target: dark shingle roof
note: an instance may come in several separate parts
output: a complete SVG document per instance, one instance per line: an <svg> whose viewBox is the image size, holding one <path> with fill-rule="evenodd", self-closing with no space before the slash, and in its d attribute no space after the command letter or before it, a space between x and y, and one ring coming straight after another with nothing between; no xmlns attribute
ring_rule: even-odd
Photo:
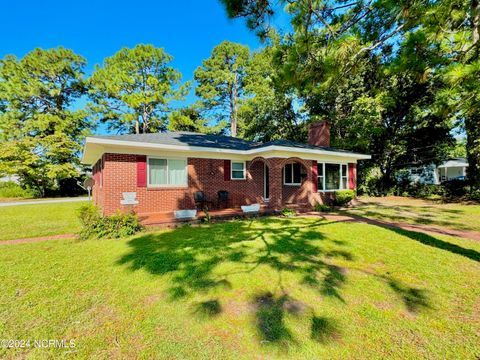
<svg viewBox="0 0 480 360"><path fill-rule="evenodd" d="M193 146L215 148L235 150L249 150L257 143L227 136L204 134L189 132L164 132L160 133L134 134L104 136L92 136L96 138L138 142L170 145L185 146Z"/></svg>
<svg viewBox="0 0 480 360"><path fill-rule="evenodd" d="M136 134L100 136L93 136L93 138L149 143L182 146L191 146L235 150L244 150L257 149L269 146L279 146L306 149L319 150L348 153L354 153L354 152L327 147L316 146L310 144L294 142L286 140L276 140L264 143L251 141L220 135L205 134L189 132L164 132L160 133Z"/></svg>

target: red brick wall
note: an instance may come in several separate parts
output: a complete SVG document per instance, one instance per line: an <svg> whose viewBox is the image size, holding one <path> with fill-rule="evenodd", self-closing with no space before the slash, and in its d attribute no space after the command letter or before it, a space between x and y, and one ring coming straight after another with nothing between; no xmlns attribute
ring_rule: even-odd
<svg viewBox="0 0 480 360"><path fill-rule="evenodd" d="M123 192L136 192L139 204L132 208L139 214L147 213L172 211L176 209L190 209L194 207L193 193L200 190L205 192L207 198L216 201L218 196L217 191L222 190L228 191L230 199L229 206L239 206L245 204L261 202L263 195L263 163L257 162L250 165L247 161L247 180L224 180L223 172L224 160L214 159L188 158L188 187L164 188L157 188L137 187L136 170L136 155L124 154L113 154L109 153L104 155L105 161L103 176L104 189L100 189L96 182L94 189L94 202L103 208L104 214L108 215L113 213L117 210L131 210L126 206L119 205Z"/></svg>
<svg viewBox="0 0 480 360"><path fill-rule="evenodd" d="M93 191L93 199L95 203L103 208L104 214L109 215L118 210L134 210L138 213L168 212L178 209L189 209L194 208L193 192L201 190L205 192L208 199L217 201L217 192L222 189L229 192L230 201L229 206L233 207L263 201L264 181L264 164L269 165L270 207L279 208L289 203L313 205L317 202L323 202L325 195L312 192L312 185L315 180L311 168L313 162L297 158L287 159L274 158L249 161L246 165L248 177L244 180L224 180L224 159L214 159L188 158L188 187L164 188L137 187L136 155L107 153L102 156L103 171L101 166L94 166L93 176L96 180ZM303 180L301 186L284 186L282 169L286 163L293 160L300 162L304 168L307 175ZM139 204L131 208L121 205L122 192L136 192ZM103 177L103 188L99 186L100 170Z"/></svg>
<svg viewBox="0 0 480 360"><path fill-rule="evenodd" d="M330 147L330 125L326 120L321 122L315 122L310 124L308 132L308 143L312 145Z"/></svg>

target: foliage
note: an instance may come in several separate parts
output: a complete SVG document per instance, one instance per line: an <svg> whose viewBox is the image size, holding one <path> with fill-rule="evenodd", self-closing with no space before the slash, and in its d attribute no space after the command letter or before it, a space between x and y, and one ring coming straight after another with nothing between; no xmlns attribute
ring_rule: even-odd
<svg viewBox="0 0 480 360"><path fill-rule="evenodd" d="M205 112L209 113L215 122L225 128L229 122L230 128L230 135L236 138L238 129L238 108L241 100L245 94L244 84L247 66L250 58L250 52L248 47L235 43L224 41L213 49L210 57L203 61L202 65L195 70L194 77L198 85L195 90L196 95L201 98L200 105Z"/></svg>
<svg viewBox="0 0 480 360"><path fill-rule="evenodd" d="M31 198L35 197L35 193L32 190L23 188L18 184L14 182L10 181L8 182L0 182L0 198Z"/></svg>
<svg viewBox="0 0 480 360"><path fill-rule="evenodd" d="M335 192L335 205L340 206L344 206L351 202L356 196L355 191L353 190L341 190Z"/></svg>
<svg viewBox="0 0 480 360"><path fill-rule="evenodd" d="M207 120L202 117L201 112L198 105L195 105L173 111L169 113L168 120L168 131L182 131L186 132L207 133L211 133L215 134L222 133L223 129L223 125L219 124L215 125L208 124Z"/></svg>
<svg viewBox="0 0 480 360"><path fill-rule="evenodd" d="M314 207L314 211L319 212L330 212L334 210L332 206L325 204L320 203L316 203Z"/></svg>
<svg viewBox="0 0 480 360"><path fill-rule="evenodd" d="M281 214L282 216L287 217L293 217L297 215L297 212L293 209L285 207L285 208L282 209Z"/></svg>
<svg viewBox="0 0 480 360"><path fill-rule="evenodd" d="M118 212L116 214L109 216L102 216L99 209L95 206L91 204L83 205L79 210L79 218L82 225L82 229L79 233L79 238L84 240L88 239L119 238L130 236L142 230L143 228L138 218L138 216L132 213L125 214Z"/></svg>
<svg viewBox="0 0 480 360"><path fill-rule="evenodd" d="M468 192L468 184L466 181L462 180L453 179L442 183L442 187L444 188L444 196L451 199L454 198L460 198L465 196Z"/></svg>
<svg viewBox="0 0 480 360"><path fill-rule="evenodd" d="M323 1L298 0L281 2L290 20L292 30L282 38L274 56L283 85L294 90L309 119L326 119L332 122L332 142L334 146L371 153L373 158L369 165L378 164L382 174L378 183L379 191L385 194L395 183L394 173L403 167L441 161L447 157L453 142L451 131L455 126L465 130L470 182L480 187L480 104L479 100L480 6L477 1L412 1L400 2L379 0L367 1ZM264 36L269 33L271 16L280 9L273 1L248 1L222 0L230 17L246 17L248 26Z"/></svg>
<svg viewBox="0 0 480 360"><path fill-rule="evenodd" d="M0 101L3 109L0 113L0 173L18 175L23 186L31 189L43 196L47 189L54 188L59 180L78 176L78 154L81 149L80 142L92 125L89 121L85 110L72 110L71 105L86 93L83 79L85 60L70 50L59 47L60 48L46 50L36 49L26 55L20 60L10 54L0 61Z"/></svg>
<svg viewBox="0 0 480 360"><path fill-rule="evenodd" d="M280 44L277 36L272 35L271 43L260 51L254 53L248 65L245 80L245 91L248 96L243 100L239 110L239 118L244 127L244 137L251 140L266 142L278 139L284 139L302 142L306 140L306 130L300 110L295 108L295 102L297 98L288 86L284 86L279 73L279 67L274 57Z"/></svg>
<svg viewBox="0 0 480 360"><path fill-rule="evenodd" d="M459 138L461 139L456 139L455 146L449 150L448 157L451 158L465 158L467 157L466 146L466 142L464 138Z"/></svg>
<svg viewBox="0 0 480 360"><path fill-rule="evenodd" d="M174 100L182 99L188 89L188 85L179 86L181 74L168 64L174 59L161 48L157 48L151 45L140 44L131 49L123 48L111 57L105 59L102 67L97 65L94 72L89 80L91 97L93 101L90 105L92 112L102 121L107 123L110 129L118 132L137 133L155 132L166 128L167 113L170 109L169 104Z"/></svg>

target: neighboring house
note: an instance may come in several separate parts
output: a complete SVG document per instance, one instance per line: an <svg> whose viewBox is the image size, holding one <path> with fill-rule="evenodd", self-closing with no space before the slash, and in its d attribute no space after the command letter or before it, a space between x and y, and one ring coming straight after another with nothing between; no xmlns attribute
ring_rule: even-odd
<svg viewBox="0 0 480 360"><path fill-rule="evenodd" d="M4 176L0 177L0 183L9 182L13 182L17 184L19 184L20 180L19 182L20 179L18 175L6 175L8 176Z"/></svg>
<svg viewBox="0 0 480 360"><path fill-rule="evenodd" d="M412 167L408 168L410 181L415 183L432 184L439 184L445 181L457 179L464 180L466 177L466 172L468 165L466 158L453 158L444 162L437 166L431 164L419 167Z"/></svg>
<svg viewBox="0 0 480 360"><path fill-rule="evenodd" d="M103 209L104 215L126 209L121 203L125 192L135 192L138 203L133 208L138 214L145 214L195 208L194 192L203 191L208 199L217 200L217 192L223 190L229 193L229 207L255 203L267 204L271 208L279 209L287 204L312 205L332 196L337 189L356 189L356 162L362 159L371 159L368 155L330 148L330 126L325 122L310 125L308 144L279 140L263 143L252 142L232 137L182 132L175 132L87 137L82 162L93 166L93 198L95 203Z"/></svg>

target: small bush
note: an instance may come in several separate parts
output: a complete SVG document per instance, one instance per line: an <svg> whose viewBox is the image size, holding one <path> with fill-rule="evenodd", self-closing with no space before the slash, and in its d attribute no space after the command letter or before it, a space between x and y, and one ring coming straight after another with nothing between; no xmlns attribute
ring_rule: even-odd
<svg viewBox="0 0 480 360"><path fill-rule="evenodd" d="M293 209L288 208L284 208L283 210L282 208L281 215L287 217L292 217L296 216L296 211Z"/></svg>
<svg viewBox="0 0 480 360"><path fill-rule="evenodd" d="M18 184L14 182L10 181L6 182L0 183L0 198L31 198L35 197L35 193L32 191L28 189L24 189Z"/></svg>
<svg viewBox="0 0 480 360"><path fill-rule="evenodd" d="M314 207L314 210L317 212L329 212L333 211L333 208L330 206L326 204L317 203Z"/></svg>
<svg viewBox="0 0 480 360"><path fill-rule="evenodd" d="M355 198L355 191L353 190L340 190L335 193L335 205L340 206L344 206L346 205Z"/></svg>
<svg viewBox="0 0 480 360"><path fill-rule="evenodd" d="M469 189L468 184L463 180L452 180L442 183L445 193L445 197L450 199L455 198L459 198L463 197L468 193Z"/></svg>
<svg viewBox="0 0 480 360"><path fill-rule="evenodd" d="M472 190L468 196L469 200L477 201L480 202L480 189L475 189L477 190Z"/></svg>
<svg viewBox="0 0 480 360"><path fill-rule="evenodd" d="M124 214L119 212L111 216L102 216L98 208L90 203L81 207L79 211L79 218L82 225L82 229L79 234L80 239L86 239L117 238L126 237L134 234L143 229L137 215L132 213Z"/></svg>

